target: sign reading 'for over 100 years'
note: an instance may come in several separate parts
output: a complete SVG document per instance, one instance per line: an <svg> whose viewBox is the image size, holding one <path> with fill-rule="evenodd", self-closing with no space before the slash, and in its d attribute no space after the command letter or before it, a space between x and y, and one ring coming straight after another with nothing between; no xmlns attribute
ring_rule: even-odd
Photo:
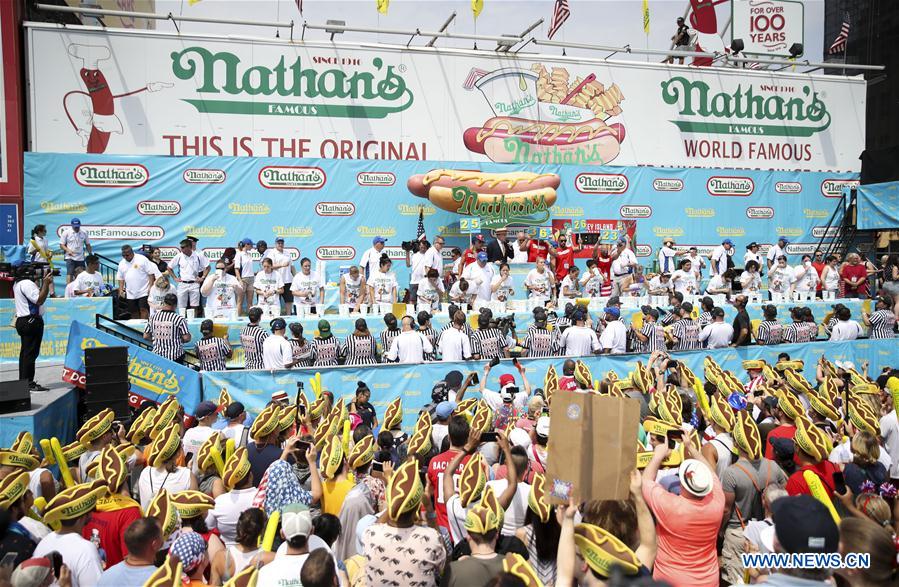
<svg viewBox="0 0 899 587"><path fill-rule="evenodd" d="M335 48L327 44L221 40L155 32L61 29L29 23L30 136L34 151L45 152L274 157L296 159L339 159L460 161L591 167L642 165L857 172L864 144L865 80L793 73L578 59L553 55L499 56L489 52L426 52L368 46ZM795 40L791 2L749 1L754 17L744 43L771 44L770 53ZM314 170L275 166L258 177L268 189L315 189L325 179ZM629 188L613 177L585 170L578 188L586 194L615 195ZM359 187L393 186L398 180L380 166L355 177ZM211 170L197 168L185 172L185 183L208 185L228 180ZM109 174L98 171L91 185L102 186ZM677 191L676 182L669 182L666 189Z"/></svg>
<svg viewBox="0 0 899 587"><path fill-rule="evenodd" d="M781 57L790 57L789 49L796 43L804 44L804 8L802 2L797 0L732 0L732 38L744 40L744 53Z"/></svg>

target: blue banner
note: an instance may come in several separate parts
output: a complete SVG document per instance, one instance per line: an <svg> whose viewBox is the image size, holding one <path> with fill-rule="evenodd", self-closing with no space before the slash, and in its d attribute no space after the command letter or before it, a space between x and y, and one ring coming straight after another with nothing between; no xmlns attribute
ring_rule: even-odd
<svg viewBox="0 0 899 587"><path fill-rule="evenodd" d="M431 401L431 390L435 382L441 380L451 370L483 372L485 361L471 361L463 363L431 363L412 366L405 365L385 365L364 368L354 367L321 369L322 388L331 390L337 398L352 400L357 381L365 381L372 392L371 401L382 417L386 405L399 395L403 398L404 429L411 433L420 408ZM684 362L701 378L703 373L703 362L706 356L712 356L723 369L731 371L745 382L746 375L740 363L747 359L764 359L770 364L777 363L779 353L788 353L792 359L802 359L805 365L804 377L812 383L815 379L815 367L819 357L825 354L830 361L853 361L857 368L868 362L868 375L877 376L883 367L896 365L896 340L881 339L844 342L821 342L796 345L755 346L738 349L703 350L677 353L672 357ZM316 369L297 369L285 371L247 371L203 372L205 392L213 399L222 387L226 387L233 399L242 402L251 413L258 414L275 391L283 390L293 398L297 381L304 381L307 395L312 399L309 381ZM648 355L613 355L582 357L597 380L611 369L623 378L634 369L637 361L647 362ZM532 388L541 387L546 370L552 363L560 374L563 358L550 359L521 359ZM510 360L503 360L491 373L486 385L488 389L499 390L498 377L505 372L520 378ZM478 397L478 386L474 386L466 395L472 397Z"/></svg>
<svg viewBox="0 0 899 587"><path fill-rule="evenodd" d="M48 298L44 306L44 332L38 361L58 361L66 356L71 322L76 321L94 324L96 314L111 316L112 310L111 297L81 297L77 298ZM17 363L20 349L20 339L14 328L15 316L14 299L0 299L0 363L11 362Z"/></svg>
<svg viewBox="0 0 899 587"><path fill-rule="evenodd" d="M896 230L899 225L899 182L894 181L876 184L860 185L857 189L857 227L861 230Z"/></svg>
<svg viewBox="0 0 899 587"><path fill-rule="evenodd" d="M129 402L133 405L138 405L143 398L159 403L171 396L175 396L189 415L193 414L202 397L202 382L198 372L162 357L154 353L77 321L73 321L70 328L68 350L65 356L63 372L63 380L81 388L85 386L84 349L89 348L119 346L128 346L129 363L128 368L130 385Z"/></svg>
<svg viewBox="0 0 899 587"><path fill-rule="evenodd" d="M447 238L446 256L454 245L464 249L473 233L508 224L547 238L553 229L569 227L576 233L595 233L608 240L625 229L635 234L637 256L650 268L664 237L676 238L679 249L695 245L706 255L726 237L737 242L737 265L742 265L743 246L754 240L764 249L782 235L790 239L789 254L809 253L816 247L844 187L857 185L856 175L843 173L603 166L600 173L569 165L504 164L475 162L136 156L25 153L25 227L46 223L51 235L59 235L73 217L79 217L96 250L117 260L122 243L160 245L164 260L177 254L178 242L188 234L200 238L199 246L213 259L245 237L274 244L275 237L285 237L287 251L294 257L326 262L327 281L335 282L342 266L358 263L376 235L389 238L386 252L393 260L401 288L408 282L401 241L415 239L420 209L428 238L443 234Z"/></svg>

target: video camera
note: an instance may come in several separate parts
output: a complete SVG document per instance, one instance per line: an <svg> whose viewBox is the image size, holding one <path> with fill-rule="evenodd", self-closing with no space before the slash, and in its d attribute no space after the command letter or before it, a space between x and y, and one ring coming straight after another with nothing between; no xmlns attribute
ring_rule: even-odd
<svg viewBox="0 0 899 587"><path fill-rule="evenodd" d="M513 312L511 315L507 316L500 317L496 319L496 327L501 330L501 331L505 337L511 332L515 332L515 316Z"/></svg>
<svg viewBox="0 0 899 587"><path fill-rule="evenodd" d="M43 279L47 274L51 274L55 277L60 276L60 270L57 268L50 269L50 265L46 263L23 262L22 264L12 266L12 274L15 280L34 280Z"/></svg>
<svg viewBox="0 0 899 587"><path fill-rule="evenodd" d="M416 252L418 251L420 240L411 240L409 241L402 241L401 246L402 250L408 252Z"/></svg>

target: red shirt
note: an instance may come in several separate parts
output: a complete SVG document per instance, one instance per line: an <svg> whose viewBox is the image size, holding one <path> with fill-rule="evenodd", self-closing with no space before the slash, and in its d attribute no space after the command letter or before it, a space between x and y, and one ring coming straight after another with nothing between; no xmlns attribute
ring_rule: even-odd
<svg viewBox="0 0 899 587"><path fill-rule="evenodd" d="M814 465L806 465L800 468L789 477L785 489L790 496L800 495L801 494L811 495L811 491L803 475L804 471L809 470L819 477L826 492L829 497L833 497L834 487L833 474L840 469L828 459Z"/></svg>
<svg viewBox="0 0 899 587"><path fill-rule="evenodd" d="M546 259L548 255L548 245L543 241L531 239L527 245L528 253L528 262L534 263L538 258L542 258Z"/></svg>
<svg viewBox="0 0 899 587"><path fill-rule="evenodd" d="M449 530L449 526L446 505L443 495L443 473L454 456L461 451L451 448L448 450L439 454L431 459L428 466L427 475L431 483L435 497L435 510L437 518L436 520L438 525ZM470 455L465 457L453 476L454 486L458 488L458 481L462 471L470 458Z"/></svg>
<svg viewBox="0 0 899 587"><path fill-rule="evenodd" d="M471 248L467 248L463 253L462 257L463 267L467 266L476 261L476 256L478 251Z"/></svg>
<svg viewBox="0 0 899 587"><path fill-rule="evenodd" d="M578 389L578 385L573 376L563 376L559 378L559 389L563 391L574 391Z"/></svg>
<svg viewBox="0 0 899 587"><path fill-rule="evenodd" d="M597 256L597 267L604 278L603 283L600 288L600 296L607 296L611 295L611 267L613 260L609 257Z"/></svg>
<svg viewBox="0 0 899 587"><path fill-rule="evenodd" d="M796 427L792 425L780 425L769 432L767 436L765 450L765 458L771 460L775 460L774 450L770 440L773 438L783 438L794 439L796 430Z"/></svg>
<svg viewBox="0 0 899 587"><path fill-rule="evenodd" d="M821 280L823 269L827 264L823 262L813 262L812 265L816 271L819 279L816 287L816 291L820 292L822 288L822 284Z"/></svg>
<svg viewBox="0 0 899 587"><path fill-rule="evenodd" d="M860 263L854 266L849 264L845 265L841 273L841 277L848 280L853 278L858 279L865 278L867 275L867 270L864 264ZM867 280L859 285L857 289L853 289L848 284L844 284L846 296L853 295L863 296L867 295Z"/></svg>
<svg viewBox="0 0 899 587"><path fill-rule="evenodd" d="M574 265L574 250L570 247L560 249L556 249L555 264L555 274L558 281L560 281L566 277L570 268Z"/></svg>
<svg viewBox="0 0 899 587"><path fill-rule="evenodd" d="M82 531L82 535L86 540L90 540L94 529L98 529L100 540L100 546L105 552L105 568L109 568L123 560L128 551L124 541L124 533L130 524L141 517L141 511L138 504L129 499L134 505L108 511L94 511ZM118 500L121 506L124 500Z"/></svg>

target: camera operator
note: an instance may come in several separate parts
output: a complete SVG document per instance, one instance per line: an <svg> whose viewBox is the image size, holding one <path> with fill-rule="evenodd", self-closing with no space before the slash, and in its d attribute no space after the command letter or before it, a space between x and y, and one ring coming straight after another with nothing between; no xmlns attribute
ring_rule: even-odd
<svg viewBox="0 0 899 587"><path fill-rule="evenodd" d="M29 391L48 391L48 388L41 386L34 381L35 373L35 363L40 351L44 328L44 322L42 316L44 312L43 305L48 296L53 277L53 272L49 271L40 278L33 273L33 266L25 265L19 268L13 288L16 315L15 328L21 340L21 345L19 359L19 379L28 381ZM39 281L40 287L35 283Z"/></svg>

